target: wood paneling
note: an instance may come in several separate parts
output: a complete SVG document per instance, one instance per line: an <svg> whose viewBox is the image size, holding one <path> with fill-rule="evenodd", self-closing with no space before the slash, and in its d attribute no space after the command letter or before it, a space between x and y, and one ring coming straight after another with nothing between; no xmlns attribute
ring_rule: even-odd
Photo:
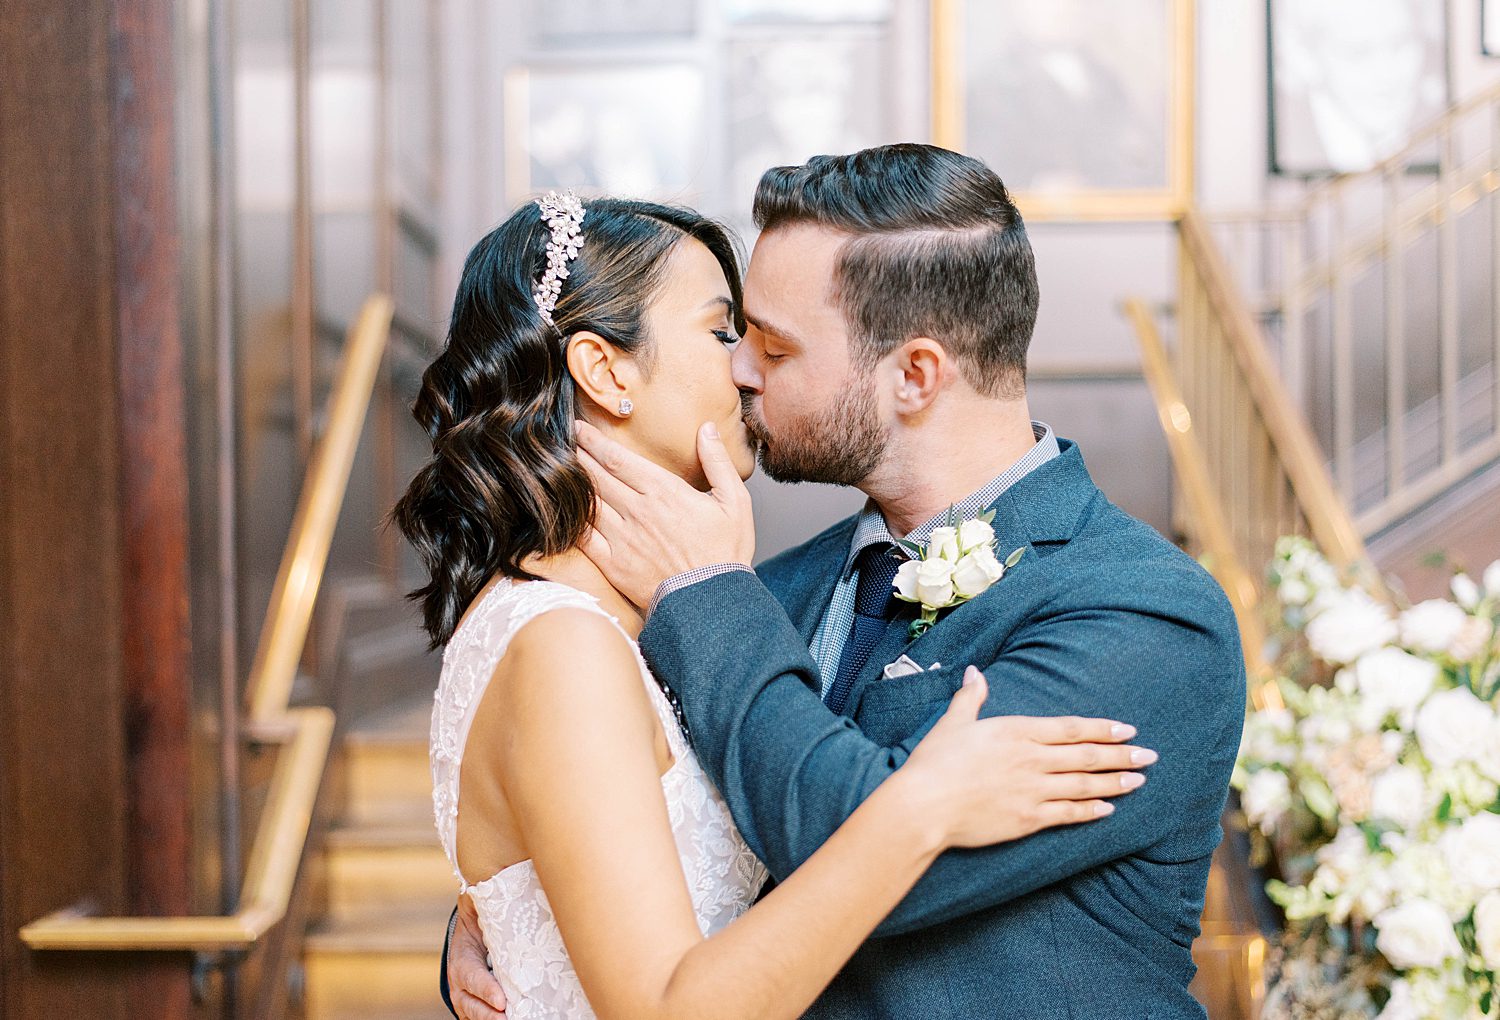
<svg viewBox="0 0 1500 1020"><path fill-rule="evenodd" d="M188 909L185 511L173 189L171 5L140 0L10 0L0 21L0 745L0 1004L5 1016L187 1016L188 972L185 958L28 953L15 938L18 925L80 900L108 912L173 912Z"/></svg>

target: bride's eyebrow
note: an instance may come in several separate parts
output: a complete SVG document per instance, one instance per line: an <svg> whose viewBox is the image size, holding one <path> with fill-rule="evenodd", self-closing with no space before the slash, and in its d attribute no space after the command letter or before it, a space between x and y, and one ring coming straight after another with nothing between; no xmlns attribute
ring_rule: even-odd
<svg viewBox="0 0 1500 1020"><path fill-rule="evenodd" d="M732 300L726 296L718 296L705 301L699 308L700 311L709 309L715 307L722 307L726 312L732 312L734 306Z"/></svg>

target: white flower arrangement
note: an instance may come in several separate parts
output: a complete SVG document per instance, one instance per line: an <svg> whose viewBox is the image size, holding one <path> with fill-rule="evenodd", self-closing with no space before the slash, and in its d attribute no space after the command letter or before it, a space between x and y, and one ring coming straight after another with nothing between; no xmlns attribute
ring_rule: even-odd
<svg viewBox="0 0 1500 1020"><path fill-rule="evenodd" d="M1280 541L1270 572L1285 627L1277 662L1285 708L1250 713L1233 781L1262 854L1274 852L1283 878L1267 888L1287 914L1290 947L1279 992L1268 999L1267 1017L1300 1017L1323 993L1296 983L1329 973L1306 960L1338 960L1342 979L1356 986L1333 1017L1379 1016L1383 1020L1477 1020L1500 1017L1500 644L1500 561L1487 568L1480 583L1461 573L1452 580L1453 601L1435 598L1397 613L1339 575L1305 539Z"/></svg>
<svg viewBox="0 0 1500 1020"><path fill-rule="evenodd" d="M895 598L921 606L921 617L910 625L909 633L913 640L934 625L941 610L957 606L978 596L995 584L1022 558L1024 547L1013 550L1002 563L996 555L996 537L991 524L996 513L992 510L974 519L960 520L955 507L950 507L949 524L934 529L925 545L901 539L897 543L912 557L901 565L893 582Z"/></svg>

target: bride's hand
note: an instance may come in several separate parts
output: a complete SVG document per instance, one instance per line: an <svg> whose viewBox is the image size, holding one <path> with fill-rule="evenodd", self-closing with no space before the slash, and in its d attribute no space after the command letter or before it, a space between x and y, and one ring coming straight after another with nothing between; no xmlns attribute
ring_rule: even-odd
<svg viewBox="0 0 1500 1020"><path fill-rule="evenodd" d="M1136 733L1133 728L1110 720L1079 718L977 717L988 693L983 673L971 666L944 716L922 740L897 774L908 782L917 801L933 810L947 847L972 847L1018 839L1046 828L1098 820L1114 812L1108 800L1141 787L1146 778L1136 770L1157 759L1155 752L1122 744Z"/></svg>

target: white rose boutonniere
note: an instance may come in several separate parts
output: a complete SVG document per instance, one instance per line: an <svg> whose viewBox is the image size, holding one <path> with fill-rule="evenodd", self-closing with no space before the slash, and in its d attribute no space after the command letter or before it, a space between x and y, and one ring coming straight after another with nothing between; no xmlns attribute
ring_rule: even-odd
<svg viewBox="0 0 1500 1020"><path fill-rule="evenodd" d="M901 539L898 543L912 558L902 564L893 582L895 597L921 606L921 617L910 625L910 636L914 639L934 625L941 610L959 605L980 595L1003 577L1005 572L1021 559L1025 547L1014 549L1001 563L995 549L996 540L992 526L994 510L977 518L960 521L955 508L950 508L948 525L934 529L925 546Z"/></svg>

